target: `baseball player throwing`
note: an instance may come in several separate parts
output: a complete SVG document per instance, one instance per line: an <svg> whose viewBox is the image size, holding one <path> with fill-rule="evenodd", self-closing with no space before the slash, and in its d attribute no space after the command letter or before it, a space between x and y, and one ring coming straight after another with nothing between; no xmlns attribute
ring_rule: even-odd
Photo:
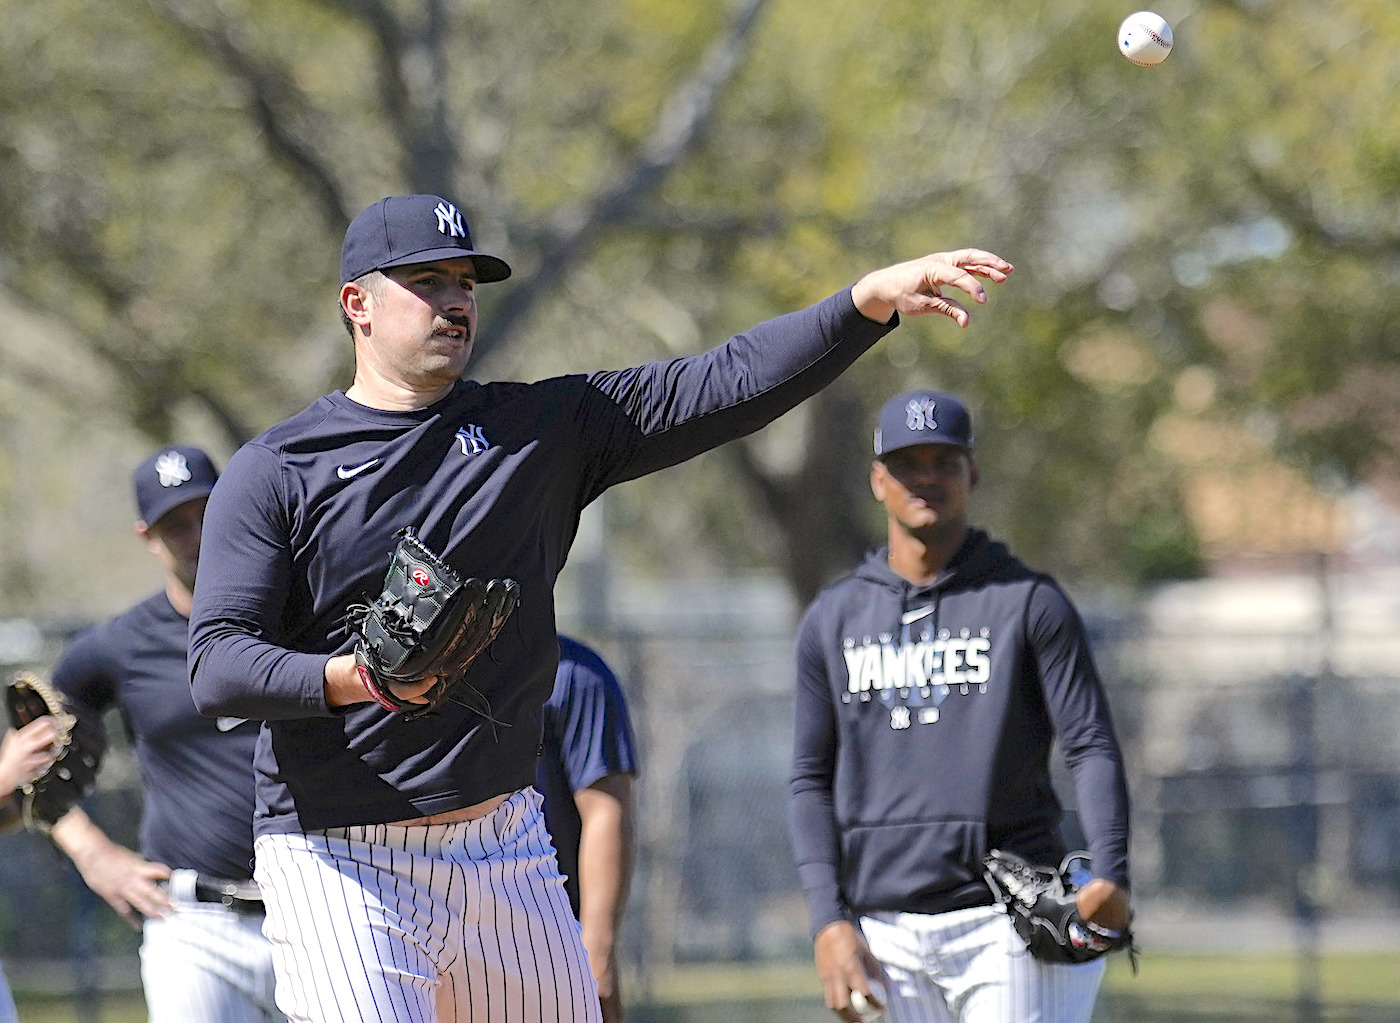
<svg viewBox="0 0 1400 1023"><path fill-rule="evenodd" d="M938 254L878 271L811 308L769 321L702 355L533 383L479 383L463 379L477 327L476 287L509 276L506 262L476 250L459 209L436 195L381 199L352 220L342 247L340 305L356 351L354 381L247 444L235 454L212 495L191 625L190 669L195 700L204 713L263 720L257 753L256 876L269 906L265 932L276 947L279 1004L293 1020L462 1021L599 1020L598 994L543 825L535 779L541 707L551 693L558 654L552 592L585 506L610 486L671 465L759 428L826 384L895 325L894 314L940 313L966 325L968 312L944 291L986 299L980 279L1005 281L1011 264L980 249ZM439 678L394 678L384 651L415 646L418 628L457 579L486 580L511 595L468 668L451 671L452 695L421 714Z"/></svg>
<svg viewBox="0 0 1400 1023"><path fill-rule="evenodd" d="M200 558L203 511L218 474L207 454L196 447L174 446L153 453L134 472L139 534L163 568L164 588L121 615L77 637L53 668L53 682L75 712L97 723L109 708L118 707L131 735L144 786L139 854L112 841L78 806L53 825L52 838L72 859L89 886L143 934L141 954L143 988L151 1023L271 1023L284 1019L275 1006L271 947L262 936L263 904L252 878L253 759L257 722L202 717L191 698L187 670L188 617Z"/></svg>
<svg viewBox="0 0 1400 1023"><path fill-rule="evenodd" d="M860 567L819 594L804 617L798 639L794 761L789 805L792 841L815 935L816 962L828 1004L843 1020L857 1020L850 993L876 994L895 1023L1088 1023L1105 960L1056 965L1031 956L983 878L983 858L995 848L1034 863L1058 865L1066 853L1058 833L1061 812L1047 769L1052 739L1058 739L1072 776L1095 877L1079 893L1079 912L1108 938L1128 926L1128 799L1123 764L1107 705L1078 617L1053 579L1028 568L967 520L967 501L978 480L970 415L957 397L918 390L889 401L879 415L870 481L887 519L888 545L871 552Z"/></svg>

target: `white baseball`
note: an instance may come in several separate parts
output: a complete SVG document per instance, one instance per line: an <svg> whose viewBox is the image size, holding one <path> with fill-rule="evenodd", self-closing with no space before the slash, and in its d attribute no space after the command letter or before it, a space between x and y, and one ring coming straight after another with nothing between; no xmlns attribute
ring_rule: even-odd
<svg viewBox="0 0 1400 1023"><path fill-rule="evenodd" d="M1131 15L1123 21L1118 31L1118 46L1123 55L1131 62L1143 66L1157 65L1166 59L1173 47L1173 34L1170 25L1158 14L1148 11L1141 11Z"/></svg>
<svg viewBox="0 0 1400 1023"><path fill-rule="evenodd" d="M882 1014L887 1003L887 993L883 985L878 980L870 980L870 995L869 999L860 991L852 989L850 995L850 1006L865 1023L875 1020Z"/></svg>

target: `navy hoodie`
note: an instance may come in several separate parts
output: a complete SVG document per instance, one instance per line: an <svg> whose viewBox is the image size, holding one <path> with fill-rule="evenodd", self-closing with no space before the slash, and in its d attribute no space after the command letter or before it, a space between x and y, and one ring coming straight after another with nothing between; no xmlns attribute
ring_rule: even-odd
<svg viewBox="0 0 1400 1023"><path fill-rule="evenodd" d="M886 547L872 551L858 569L821 592L804 616L798 639L794 763L789 805L792 842L815 933L833 921L877 910L937 913L992 903L979 862L992 847L1013 851L1036 863L1057 864L1066 852L1058 832L1062 808L1051 785L1048 756L1056 739L1070 770L1095 875L1127 885L1128 795L1122 760L1106 700L1076 611L1051 577L1030 569L981 531L972 530L956 557L931 585L915 586L892 572Z"/></svg>

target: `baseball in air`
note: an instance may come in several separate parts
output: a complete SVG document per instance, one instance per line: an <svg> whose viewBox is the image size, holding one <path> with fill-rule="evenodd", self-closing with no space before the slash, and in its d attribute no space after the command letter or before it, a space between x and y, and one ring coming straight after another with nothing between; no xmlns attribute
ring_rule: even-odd
<svg viewBox="0 0 1400 1023"><path fill-rule="evenodd" d="M1170 25L1158 14L1148 11L1141 11L1131 15L1122 22L1118 32L1118 46L1122 54L1131 62L1143 66L1154 66L1164 61L1171 52L1173 45L1173 34Z"/></svg>
<svg viewBox="0 0 1400 1023"><path fill-rule="evenodd" d="M883 1013L886 1003L887 996L883 985L878 981L872 980L869 985L871 993L869 999L860 991L852 989L850 995L850 1003L851 1007L861 1019L867 1023L876 1019Z"/></svg>

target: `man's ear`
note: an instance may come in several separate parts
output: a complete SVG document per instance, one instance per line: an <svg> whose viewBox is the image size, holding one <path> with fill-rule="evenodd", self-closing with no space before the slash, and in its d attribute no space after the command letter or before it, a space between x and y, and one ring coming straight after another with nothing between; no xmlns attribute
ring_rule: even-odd
<svg viewBox="0 0 1400 1023"><path fill-rule="evenodd" d="M149 552L154 555L159 556L161 547L161 542L153 532L150 525L143 520L137 520L135 527L135 532Z"/></svg>
<svg viewBox="0 0 1400 1023"><path fill-rule="evenodd" d="M342 286L339 297L341 306L346 316L353 324L363 327L368 326L370 321L369 306L372 300L367 288L354 282L348 282Z"/></svg>
<svg viewBox="0 0 1400 1023"><path fill-rule="evenodd" d="M980 471L977 463L969 453L968 457L969 461L970 479L969 490L975 490L980 480Z"/></svg>
<svg viewBox="0 0 1400 1023"><path fill-rule="evenodd" d="M886 486L888 482L888 471L878 459L872 461L870 473L870 484L872 492L876 500L883 504Z"/></svg>

